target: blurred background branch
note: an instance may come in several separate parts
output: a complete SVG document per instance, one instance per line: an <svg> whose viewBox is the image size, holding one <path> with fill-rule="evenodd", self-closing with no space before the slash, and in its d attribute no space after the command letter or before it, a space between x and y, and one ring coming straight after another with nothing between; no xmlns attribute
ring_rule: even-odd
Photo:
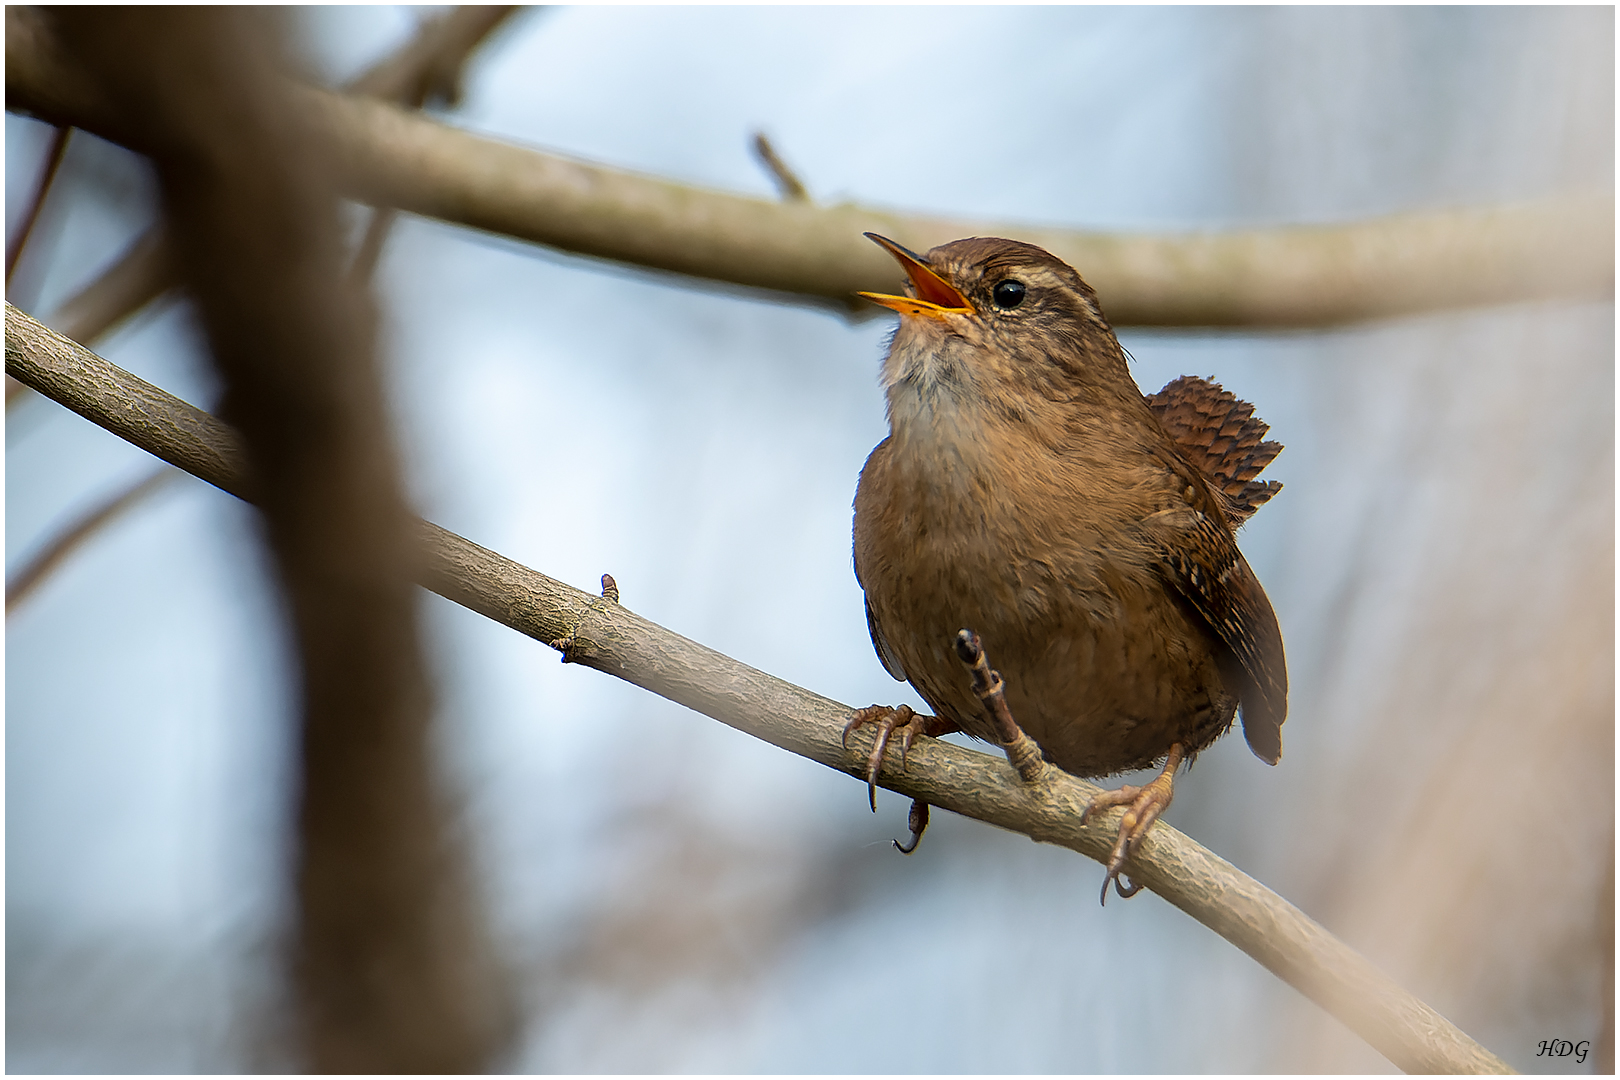
<svg viewBox="0 0 1620 1080"><path fill-rule="evenodd" d="M779 155L766 134L761 130L753 135L751 145L756 157L775 182L783 200L791 202L810 202L810 195L801 180Z"/></svg>
<svg viewBox="0 0 1620 1080"><path fill-rule="evenodd" d="M473 53L520 8L513 6L462 6L426 19L406 45L349 82L349 92L420 109L430 102L452 106L460 104L465 68ZM77 341L92 343L174 287L180 281L162 222L138 236L115 262L51 313L47 321ZM8 611L98 531L117 521L128 508L158 489L156 485L137 484L108 503L116 512L90 512L44 550L46 554L20 574L16 592L8 585ZM21 227L7 245L7 284L23 250L60 164L72 129L57 128L38 187ZM381 207L372 211L350 265L356 281L366 282L374 271L396 212ZM8 12L8 29L33 42L46 32L33 13L14 8ZM9 409L28 391L25 385L6 379L6 402Z"/></svg>
<svg viewBox="0 0 1620 1080"><path fill-rule="evenodd" d="M754 736L857 778L864 778L866 747L843 747L842 729L850 708L745 665L632 613L614 600L597 597L545 576L430 523L420 524L429 559L420 580L437 593L542 642L570 640L567 658L643 687ZM1513 1070L1284 899L1181 833L1161 823L1130 861L1130 876L1218 933L1350 1026L1396 1065L1409 1072L1503 1073ZM141 447L234 494L256 495L243 471L246 455L235 432L214 418L138 379L7 305L6 370L59 403ZM881 782L888 789L1106 862L1117 826L1117 811L1086 827L1078 821L1097 786L1054 770L1036 789L1023 785L999 757L924 738L911 749L905 769L887 767Z"/></svg>
<svg viewBox="0 0 1620 1080"><path fill-rule="evenodd" d="M521 8L510 6L463 6L425 19L415 36L403 47L361 74L345 88L351 93L418 109L433 100L453 107L460 102L465 68L478 48ZM178 283L161 224L139 237L113 265L57 308L47 322L77 341L92 343ZM7 36L14 34L33 60L57 55L53 46L46 45L49 33L33 12L11 7L7 12ZM368 277L380 254L392 215L386 207L373 211L354 259L356 272ZM56 60L52 68L60 71L64 63Z"/></svg>
<svg viewBox="0 0 1620 1080"><path fill-rule="evenodd" d="M46 155L46 162L30 199L21 224L15 235L7 241L5 259L5 281L8 288L20 256L37 221L45 200L62 161L72 129L58 126L53 133L51 143Z"/></svg>
<svg viewBox="0 0 1620 1080"><path fill-rule="evenodd" d="M163 468L127 485L78 518L55 535L6 582L5 604L8 615L15 606L25 599L60 564L104 527L180 474L170 468Z"/></svg>
<svg viewBox="0 0 1620 1080"><path fill-rule="evenodd" d="M1010 236L1043 246L1076 266L1100 294L1115 325L1304 327L1540 297L1613 294L1613 192L1578 194L1520 205L1400 214L1358 223L1163 235L1093 232L998 222L941 219L849 204L822 207L799 200L775 202L724 193L552 155L471 134L384 104L303 87L292 94L305 120L321 131L322 152L341 165L346 193L354 198L563 250L849 308L853 292L893 287L893 262L861 238L875 229L919 250L968 234ZM38 32L10 32L14 9L7 9L7 106L118 138L99 105L86 105L76 77L57 63Z"/></svg>

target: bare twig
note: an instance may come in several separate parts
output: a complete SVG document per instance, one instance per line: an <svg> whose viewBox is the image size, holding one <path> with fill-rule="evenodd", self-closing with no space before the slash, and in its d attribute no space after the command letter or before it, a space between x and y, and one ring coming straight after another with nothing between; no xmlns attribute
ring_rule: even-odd
<svg viewBox="0 0 1620 1080"><path fill-rule="evenodd" d="M81 516L45 544L40 551L6 582L5 608L8 616L16 605L29 596L48 575L104 527L167 483L183 474L173 469L164 467L118 491Z"/></svg>
<svg viewBox="0 0 1620 1080"><path fill-rule="evenodd" d="M368 295L346 283L338 197L327 166L289 115L277 24L261 8L66 8L54 14L63 40L123 112L122 121L154 159L176 268L196 303L229 409L251 463L297 651L300 703L295 982L303 1051L316 1072L467 1072L493 1062L506 1018L470 880L433 762L432 706L414 594L420 559L391 435L375 346L375 311Z"/></svg>
<svg viewBox="0 0 1620 1080"><path fill-rule="evenodd" d="M462 6L424 24L409 45L350 84L351 92L420 109L432 99L452 105L460 103L465 66L473 51L520 8L516 6ZM366 231L351 263L351 276L357 281L369 281L375 271L384 244L398 213L390 207L373 209Z"/></svg>
<svg viewBox="0 0 1620 1080"><path fill-rule="evenodd" d="M522 8L518 6L462 6L424 22L410 43L354 80L346 88L352 93L419 109L430 100L439 100L454 106L460 102L465 68L470 57L501 26Z"/></svg>
<svg viewBox="0 0 1620 1080"><path fill-rule="evenodd" d="M49 323L74 340L94 341L122 323L171 288L178 280L164 230L160 224L139 236L111 266L88 285L62 304L49 319Z"/></svg>
<svg viewBox="0 0 1620 1080"><path fill-rule="evenodd" d="M441 595L542 642L570 639L570 659L636 684L757 737L864 781L867 748L840 746L848 707L758 671L665 629L604 597L569 587L427 522L419 528L429 561L421 582ZM1133 855L1134 879L1220 934L1351 1027L1399 1067L1414 1072L1510 1073L1503 1063L1281 897L1161 821ZM6 371L100 426L230 492L250 498L258 487L243 471L239 440L225 424L104 361L7 305ZM1026 785L999 758L923 737L912 749L906 769L885 769L883 787L1103 861L1111 851L1119 818L1114 811L1083 827L1079 816L1100 788L1051 769L1041 785Z"/></svg>
<svg viewBox="0 0 1620 1080"><path fill-rule="evenodd" d="M755 154L777 184L782 198L787 201L802 202L810 201L809 193L797 176L781 158L764 132L760 131L754 134L752 144Z"/></svg>
<svg viewBox="0 0 1620 1080"><path fill-rule="evenodd" d="M1181 234L1125 234L1053 229L1014 223L939 219L851 205L825 207L742 197L568 159L466 133L383 104L300 87L301 114L324 130L323 152L343 167L347 194L357 199L590 256L783 294L783 298L849 308L853 292L892 290L897 270L881 251L861 239L864 231L879 231L917 250L968 235L1003 235L1038 244L1076 266L1100 294L1115 325L1309 327L1440 309L1559 296L1611 297L1614 289L1614 193L1601 191L1496 207L1405 214L1349 224ZM36 34L10 32L15 8L7 8L7 106L118 137L118 126Z"/></svg>
<svg viewBox="0 0 1620 1080"><path fill-rule="evenodd" d="M32 232L63 159L72 130L68 127L56 126L46 154L46 164L37 183L17 233L7 245L5 260L5 283L8 289L21 254Z"/></svg>

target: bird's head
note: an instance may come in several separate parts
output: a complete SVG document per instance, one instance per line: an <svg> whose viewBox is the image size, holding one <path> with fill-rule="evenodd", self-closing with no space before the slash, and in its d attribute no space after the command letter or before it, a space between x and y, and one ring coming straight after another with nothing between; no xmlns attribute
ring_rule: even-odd
<svg viewBox="0 0 1620 1080"><path fill-rule="evenodd" d="M898 312L901 317L883 372L893 421L897 410L924 405L931 414L947 407L955 415L966 403L987 407L1013 420L1057 403L1081 404L1100 393L1118 393L1122 386L1139 395L1094 292L1071 266L1037 246L1006 239L977 237L953 241L919 255L883 236L865 234L895 257L908 275L908 296L861 292L867 299Z"/></svg>

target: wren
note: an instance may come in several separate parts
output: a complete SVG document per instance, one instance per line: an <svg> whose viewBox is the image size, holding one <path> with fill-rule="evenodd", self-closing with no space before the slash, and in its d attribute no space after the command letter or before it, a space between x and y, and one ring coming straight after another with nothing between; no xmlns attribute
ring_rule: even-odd
<svg viewBox="0 0 1620 1080"><path fill-rule="evenodd" d="M1128 855L1171 799L1174 772L1225 733L1239 715L1250 750L1269 765L1279 760L1288 689L1283 644L1272 606L1236 544L1234 530L1282 485L1254 479L1280 450L1250 406L1209 381L1185 377L1144 398L1094 292L1071 266L1038 247L1007 239L964 238L919 255L871 233L906 269L910 295L861 294L901 315L881 373L891 434L873 450L862 471L854 503L854 559L876 652L895 679L910 682L936 715L875 706L855 712L846 730L878 726L868 779L873 785L891 735L904 750L916 736L953 732L998 742L952 648L959 630L971 626L994 654L1012 716L1050 762L1079 777L1095 778L1164 763L1153 783L1099 795L1086 814L1119 804L1127 808L1103 888L1135 893L1118 879Z"/></svg>

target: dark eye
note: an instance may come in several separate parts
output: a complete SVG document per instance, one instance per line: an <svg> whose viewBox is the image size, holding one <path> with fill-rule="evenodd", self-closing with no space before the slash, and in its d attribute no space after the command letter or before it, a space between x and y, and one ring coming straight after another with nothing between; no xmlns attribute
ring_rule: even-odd
<svg viewBox="0 0 1620 1080"><path fill-rule="evenodd" d="M1016 308L1023 302L1026 292L1025 284L1012 279L1005 279L995 285L992 292L992 300L999 309L1010 310Z"/></svg>

